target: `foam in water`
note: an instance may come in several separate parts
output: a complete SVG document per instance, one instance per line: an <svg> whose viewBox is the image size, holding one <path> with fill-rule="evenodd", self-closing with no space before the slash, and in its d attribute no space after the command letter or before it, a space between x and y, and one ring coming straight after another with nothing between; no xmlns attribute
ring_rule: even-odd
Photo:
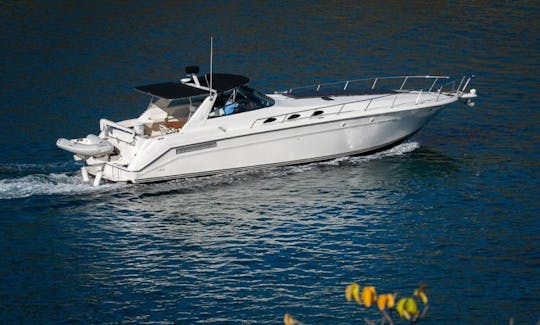
<svg viewBox="0 0 540 325"><path fill-rule="evenodd" d="M22 176L32 174L40 174L56 172L57 173L76 170L78 167L73 164L73 162L57 162L55 163L6 163L0 165L0 175L3 179L5 177Z"/></svg>
<svg viewBox="0 0 540 325"><path fill-rule="evenodd" d="M75 173L71 174L63 173L51 173L49 174L39 174L27 175L22 177L16 178L0 179L0 199L9 199L22 198L37 195L73 194L87 193L106 190L111 188L112 184L107 184L97 187L93 187L91 182L87 183L83 183L81 176Z"/></svg>
<svg viewBox="0 0 540 325"><path fill-rule="evenodd" d="M409 142L406 142L394 147L384 151L378 152L374 154L366 156L351 157L350 160L353 162L359 162L370 161L380 159L387 157L397 156L401 156L417 149L420 147L420 143L413 141Z"/></svg>

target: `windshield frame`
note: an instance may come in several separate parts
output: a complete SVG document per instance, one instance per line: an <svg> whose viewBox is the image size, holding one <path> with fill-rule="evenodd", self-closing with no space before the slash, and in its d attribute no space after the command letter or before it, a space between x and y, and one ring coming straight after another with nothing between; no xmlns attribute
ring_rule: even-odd
<svg viewBox="0 0 540 325"><path fill-rule="evenodd" d="M213 108L210 112L208 117L211 118L220 117L238 114L261 109L273 106L275 104L275 100L257 90L246 85L243 85L227 91L219 93Z"/></svg>

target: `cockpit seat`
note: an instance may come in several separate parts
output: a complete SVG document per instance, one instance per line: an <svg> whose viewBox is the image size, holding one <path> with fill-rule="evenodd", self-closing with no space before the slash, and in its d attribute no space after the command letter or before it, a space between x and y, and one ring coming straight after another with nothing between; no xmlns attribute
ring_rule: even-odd
<svg viewBox="0 0 540 325"><path fill-rule="evenodd" d="M179 129L183 127L185 123L185 121L169 121L165 122L165 124L168 128L176 129Z"/></svg>

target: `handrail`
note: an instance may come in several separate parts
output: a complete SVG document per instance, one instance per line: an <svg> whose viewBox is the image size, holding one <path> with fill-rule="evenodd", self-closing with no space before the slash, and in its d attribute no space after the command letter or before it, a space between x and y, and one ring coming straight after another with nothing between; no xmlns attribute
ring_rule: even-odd
<svg viewBox="0 0 540 325"><path fill-rule="evenodd" d="M412 94L418 92L416 99L403 103L403 102L398 105L411 104L417 105L426 103L425 97L429 95L435 96L436 97L428 100L438 102L441 94L448 96L457 96L457 93L449 92L442 92L443 86L442 86L435 92L421 89L417 91L403 91L395 93L390 93L364 99L358 100L358 99L331 105L319 106L301 110L257 119L251 124L250 128L255 127L259 122L268 120L269 118L273 118L272 122L276 122L283 123L287 121L287 117L297 114L302 114L308 112L312 112L340 107L338 110L326 113L323 115L337 115L341 114L346 106L358 103L367 102L366 108L363 108L363 112L367 111L373 103L384 98L393 96L392 105L391 103L390 108L394 108L398 97L404 96L406 94ZM307 118L314 118L320 115L312 115L310 116L302 117L302 119Z"/></svg>
<svg viewBox="0 0 540 325"><path fill-rule="evenodd" d="M344 84L343 90L347 90L352 83L363 81L373 81L372 85L365 87L374 90L378 83L380 86L380 80L397 79L403 79L399 88L394 88L393 92L388 92L375 97L350 101L343 103L312 108L285 114L281 114L266 118L257 119L252 123L251 128L255 127L259 122L264 121L261 125L265 123L269 119L273 119L267 122L276 122L283 123L288 120L287 116L313 111L314 112L324 109L341 106L338 111L333 111L324 115L334 114L339 115L347 105L355 103L368 102L363 112L367 111L374 102L384 97L395 96L389 108L394 108L397 101L399 106L405 104L421 105L431 101L439 102L441 95L460 98L469 84L474 75L468 77L464 76L456 89L456 79L449 76L437 76L426 75L422 76L416 75L410 75L408 76L394 76L358 79L316 84L295 88L291 88L285 91L276 91L275 94L290 94L297 90L315 88L316 93L320 91L322 87L332 86ZM412 79L418 79L433 80L426 88L404 89L407 82ZM413 94L417 94L416 99L409 102L398 102L397 100L406 94ZM440 82L441 80L450 80L443 84ZM316 115L312 115L304 118L312 118ZM443 92L443 88L448 89Z"/></svg>
<svg viewBox="0 0 540 325"><path fill-rule="evenodd" d="M382 95L384 96L379 96L377 97L360 100L356 100L338 104L335 104L318 107L311 108L293 112L293 113L280 114L271 117L276 118L276 120L295 114L299 114L307 112L314 111L331 108L334 107L341 106L341 108L334 114L338 114L341 113L343 109L346 105L356 103L369 101L367 108L373 100L389 96L387 95ZM252 124L250 128L253 128L258 121L268 120L268 116L263 118L259 118L255 120ZM310 118L314 117L315 116L311 116Z"/></svg>
<svg viewBox="0 0 540 325"><path fill-rule="evenodd" d="M132 143L135 138L136 134L134 130L123 126L115 122L105 119L100 119L100 130L109 136L110 136L127 143ZM118 134L114 134L116 130L120 131Z"/></svg>
<svg viewBox="0 0 540 325"><path fill-rule="evenodd" d="M131 134L135 134L134 130L131 129L123 126L115 122L111 121L107 119L100 119L100 130L104 131L105 127L109 126L114 128L125 132Z"/></svg>
<svg viewBox="0 0 540 325"><path fill-rule="evenodd" d="M370 88L375 90L375 86L382 80L403 79L403 82L398 90L402 90L406 83L408 81L412 79L435 79L430 89L431 90L435 85L439 79L451 79L451 76L441 76L437 75L433 76L429 75L405 75L403 76L392 76L371 78L367 78L347 80L325 83L313 84L305 86L290 88L284 91L276 91L276 93L286 93L291 94L296 90L307 89L316 87L316 92L320 91L321 87L336 86L334 85L345 84L343 88L345 91L351 83L356 83L360 82L373 81L373 82Z"/></svg>

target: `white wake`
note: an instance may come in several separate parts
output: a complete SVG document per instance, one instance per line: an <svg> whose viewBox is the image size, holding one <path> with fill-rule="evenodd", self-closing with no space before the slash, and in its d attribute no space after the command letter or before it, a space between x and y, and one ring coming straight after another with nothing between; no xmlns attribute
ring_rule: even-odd
<svg viewBox="0 0 540 325"><path fill-rule="evenodd" d="M107 190L111 188L114 184L104 184L94 188L91 183L83 183L81 176L77 173L50 173L48 174L33 174L15 178L10 178L0 179L0 199L10 199L21 198L38 195L79 194Z"/></svg>

